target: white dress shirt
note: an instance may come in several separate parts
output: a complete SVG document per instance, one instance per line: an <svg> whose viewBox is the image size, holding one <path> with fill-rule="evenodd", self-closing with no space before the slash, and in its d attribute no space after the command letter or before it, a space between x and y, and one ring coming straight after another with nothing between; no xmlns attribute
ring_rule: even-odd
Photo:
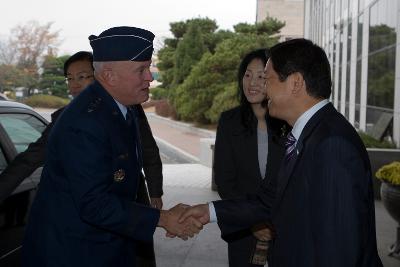
<svg viewBox="0 0 400 267"><path fill-rule="evenodd" d="M127 107L116 100L114 98L114 100L119 108L121 112L125 119L126 119L127 109Z"/></svg>

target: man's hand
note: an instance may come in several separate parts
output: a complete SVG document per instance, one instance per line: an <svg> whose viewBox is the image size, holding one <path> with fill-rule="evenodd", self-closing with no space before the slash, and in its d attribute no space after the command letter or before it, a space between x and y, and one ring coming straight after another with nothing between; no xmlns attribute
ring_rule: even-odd
<svg viewBox="0 0 400 267"><path fill-rule="evenodd" d="M271 230L264 224L260 224L253 227L252 228L253 235L257 238L256 239L263 241L267 241L272 239L272 235L273 235Z"/></svg>
<svg viewBox="0 0 400 267"><path fill-rule="evenodd" d="M161 210L163 206L163 202L161 197L159 198L150 198L150 201L151 207Z"/></svg>
<svg viewBox="0 0 400 267"><path fill-rule="evenodd" d="M178 222L178 220L187 207L191 207L183 204L179 204L169 210L160 210L160 217L159 221L158 226L164 228L167 232L167 237L173 237L177 236L184 240L188 240L188 237L192 237L196 234L203 228L203 224L199 221L194 218L191 218L185 221Z"/></svg>
<svg viewBox="0 0 400 267"><path fill-rule="evenodd" d="M200 222L204 225L210 222L210 217L209 208L208 204L201 204L190 207L187 207L179 219L179 222L182 223L189 219L190 217L194 218Z"/></svg>

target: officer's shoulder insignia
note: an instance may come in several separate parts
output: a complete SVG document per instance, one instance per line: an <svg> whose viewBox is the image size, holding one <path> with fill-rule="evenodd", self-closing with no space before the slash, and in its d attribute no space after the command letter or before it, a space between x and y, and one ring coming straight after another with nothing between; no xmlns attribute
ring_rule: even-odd
<svg viewBox="0 0 400 267"><path fill-rule="evenodd" d="M102 98L101 97L97 97L93 99L92 102L89 103L88 107L87 112L92 112L97 109L97 108L102 101Z"/></svg>
<svg viewBox="0 0 400 267"><path fill-rule="evenodd" d="M120 182L124 180L125 178L125 171L122 169L118 169L120 170L115 171L113 177L114 177L114 181L116 182Z"/></svg>

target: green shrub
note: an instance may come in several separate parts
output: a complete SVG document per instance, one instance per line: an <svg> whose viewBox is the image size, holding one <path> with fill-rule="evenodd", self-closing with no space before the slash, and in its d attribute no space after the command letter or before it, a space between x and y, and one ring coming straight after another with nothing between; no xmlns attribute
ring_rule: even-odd
<svg viewBox="0 0 400 267"><path fill-rule="evenodd" d="M217 123L221 113L227 110L239 105L238 94L238 86L236 82L234 82L227 84L227 85L224 89L214 97L212 105L210 109L206 112L206 116L210 121L212 123Z"/></svg>
<svg viewBox="0 0 400 267"><path fill-rule="evenodd" d="M358 132L364 144L367 148L395 148L395 146L394 144L387 141L380 141L365 133L360 131L361 132Z"/></svg>
<svg viewBox="0 0 400 267"><path fill-rule="evenodd" d="M28 105L32 107L53 108L60 108L68 104L71 100L63 98L57 96L37 94L29 97L24 100L23 102Z"/></svg>
<svg viewBox="0 0 400 267"><path fill-rule="evenodd" d="M150 89L151 97L152 100L158 100L167 99L168 95L168 89L163 88L159 87L154 88Z"/></svg>

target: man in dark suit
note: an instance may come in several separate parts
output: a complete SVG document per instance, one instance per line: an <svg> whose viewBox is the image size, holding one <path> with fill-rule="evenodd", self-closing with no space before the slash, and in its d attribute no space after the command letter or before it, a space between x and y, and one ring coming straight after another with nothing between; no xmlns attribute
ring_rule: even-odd
<svg viewBox="0 0 400 267"><path fill-rule="evenodd" d="M137 202L155 207L155 208L162 209L162 183L163 179L162 172L162 165L158 148L153 136L145 114L140 104L135 106L138 113L138 123L143 154L143 166L148 188L142 174L138 188ZM46 146L49 134L59 116L66 107L63 107L51 114L51 122L46 128L39 139L35 142L30 144L27 149L19 154L15 158L0 175L0 202L4 199L8 197L23 180L44 164L46 153ZM64 65L64 74L69 92L74 98L80 94L86 87L94 81L93 64L93 56L91 52L83 51L79 51L67 59ZM11 201L16 203L15 207L25 212L21 215L17 212L17 216L14 216L14 209L10 215L6 213L10 226L14 223L23 224L25 215L29 201L29 192L19 194L8 199L5 205L9 205ZM137 258L138 266L155 266L155 257L152 242L143 242L137 249Z"/></svg>
<svg viewBox="0 0 400 267"><path fill-rule="evenodd" d="M25 235L22 252L23 266L136 266L135 259L137 240L150 241L157 226L165 228L168 232L186 239L202 227L196 220L182 224L176 222L184 207L179 205L167 211L144 206L135 201L142 167L142 147L137 126L138 114L134 106L147 100L152 79L150 69L154 35L147 30L131 27L114 27L103 32L98 36L89 36L90 42L93 49L95 80L66 107L51 131L47 147L45 166L42 173L40 186L33 204Z"/></svg>
<svg viewBox="0 0 400 267"><path fill-rule="evenodd" d="M275 267L360 266L382 266L377 250L376 243L374 204L370 164L366 150L356 131L328 100L331 93L331 79L329 62L323 50L310 41L303 39L295 39L275 45L270 51L271 56L266 66L266 87L270 115L287 121L293 128L288 137L286 155L279 174L268 187L262 187L259 193L246 199L224 200L196 206L182 215L181 221L193 215L203 222L217 221L223 235L239 229L265 221L270 221L275 234L269 252L269 266Z"/></svg>

